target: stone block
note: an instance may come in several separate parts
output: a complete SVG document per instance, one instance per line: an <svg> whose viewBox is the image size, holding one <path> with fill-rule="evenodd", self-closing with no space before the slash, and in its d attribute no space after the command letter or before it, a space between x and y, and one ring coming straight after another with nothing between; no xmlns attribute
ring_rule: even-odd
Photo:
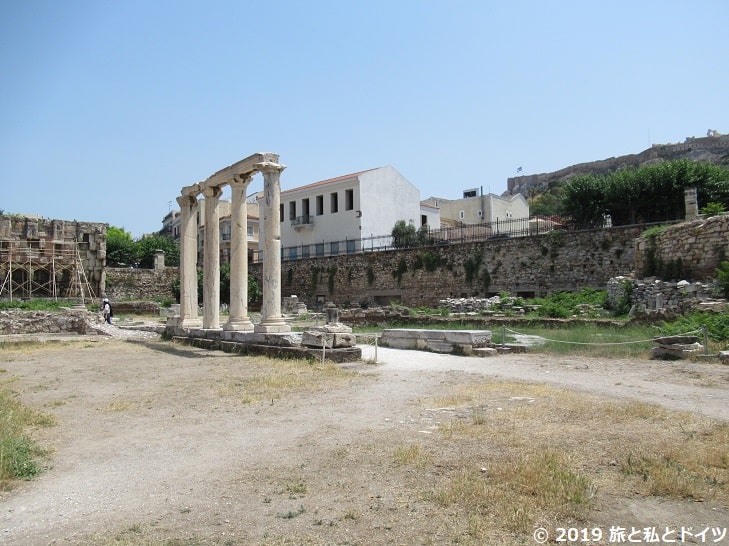
<svg viewBox="0 0 729 546"><path fill-rule="evenodd" d="M351 333L344 332L342 333L332 333L321 330L305 330L302 335L301 345L318 348L325 347L329 349L333 348L352 347L356 345L356 337Z"/></svg>

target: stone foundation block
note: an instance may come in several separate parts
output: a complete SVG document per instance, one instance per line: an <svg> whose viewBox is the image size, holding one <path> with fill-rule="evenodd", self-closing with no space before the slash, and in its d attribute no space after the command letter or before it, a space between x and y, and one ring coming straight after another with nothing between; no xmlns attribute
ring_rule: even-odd
<svg viewBox="0 0 729 546"><path fill-rule="evenodd" d="M319 348L324 347L329 348L352 347L356 345L356 337L351 333L334 333L318 330L307 330L303 332L301 341L302 345L306 346Z"/></svg>

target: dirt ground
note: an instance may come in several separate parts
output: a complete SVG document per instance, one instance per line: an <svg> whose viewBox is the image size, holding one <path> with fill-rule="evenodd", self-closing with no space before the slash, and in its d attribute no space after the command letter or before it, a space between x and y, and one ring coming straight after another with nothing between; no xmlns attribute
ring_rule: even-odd
<svg viewBox="0 0 729 546"><path fill-rule="evenodd" d="M450 544L458 536L432 505L421 502L407 487L407 472L386 463L394 447L421 440L451 416L431 404L454 385L501 381L539 383L613 399L628 398L729 421L729 367L714 363L610 360L524 354L477 358L378 348L363 346L364 362L353 365L347 379L290 393L280 398L245 404L224 387L249 372L250 358L201 350L161 341L151 334L140 333L60 345L0 350L0 379L16 378L11 385L25 404L56 416L57 426L33 432L34 440L49 449L48 471L0 496L0 543L11 545L86 544ZM673 524L727 526L729 509L710 502L677 501L638 496L631 499L603 499L592 524L647 525ZM536 544L529 536L513 543Z"/></svg>

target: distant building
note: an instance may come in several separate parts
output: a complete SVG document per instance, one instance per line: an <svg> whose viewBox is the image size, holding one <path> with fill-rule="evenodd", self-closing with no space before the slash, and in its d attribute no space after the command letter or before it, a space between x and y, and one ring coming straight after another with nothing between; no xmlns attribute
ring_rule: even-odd
<svg viewBox="0 0 729 546"><path fill-rule="evenodd" d="M526 199L520 194L509 196L500 196L493 194L484 194L475 189L470 189L463 192L464 197L460 199L448 199L436 197L431 197L425 200L425 203L438 208L440 212L440 222L442 226L447 227L462 225L488 224L515 219L525 219L529 217L529 205Z"/></svg>
<svg viewBox="0 0 729 546"><path fill-rule="evenodd" d="M280 208L281 242L285 259L358 252L362 249L363 239L390 233L396 222L402 220L418 227L425 225L435 228L440 227L439 214L436 207L421 204L419 190L390 165L337 177L282 191Z"/></svg>
<svg viewBox="0 0 729 546"><path fill-rule="evenodd" d="M219 210L220 214L219 222L220 230L220 264L230 263L231 227L231 203L226 200L220 200ZM259 248L259 212L258 203L255 197L247 201L247 233L249 258L252 258ZM163 218L163 228L159 234L168 236L179 243L180 235L180 210L172 210ZM198 264L202 265L204 242L205 216L204 199L200 199L198 207L197 221L198 225Z"/></svg>

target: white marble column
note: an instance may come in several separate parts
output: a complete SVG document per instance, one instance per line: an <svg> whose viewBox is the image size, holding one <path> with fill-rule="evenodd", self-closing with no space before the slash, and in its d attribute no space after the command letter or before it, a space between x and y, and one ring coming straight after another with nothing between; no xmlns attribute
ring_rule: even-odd
<svg viewBox="0 0 729 546"><path fill-rule="evenodd" d="M253 324L248 316L248 256L246 191L252 178L253 174L242 176L235 176L230 185L232 194L231 199L231 244L230 267L230 311L229 318L223 328L227 330L248 331L253 330Z"/></svg>
<svg viewBox="0 0 729 546"><path fill-rule="evenodd" d="M203 329L220 329L220 256L219 201L222 191L220 187L206 187L203 192L205 199L205 220L203 266Z"/></svg>
<svg viewBox="0 0 729 546"><path fill-rule="evenodd" d="M179 326L184 328L201 326L198 316L197 249L197 237L198 233L197 224L198 201L196 197L191 195L182 195L176 199L180 207L180 264L179 268L180 276L180 309Z"/></svg>
<svg viewBox="0 0 729 546"><path fill-rule="evenodd" d="M255 332L269 333L290 332L292 327L284 321L281 312L281 250L279 209L280 205L280 172L285 169L284 165L270 162L257 163L255 167L264 175L264 212L263 276L261 322L255 326Z"/></svg>

